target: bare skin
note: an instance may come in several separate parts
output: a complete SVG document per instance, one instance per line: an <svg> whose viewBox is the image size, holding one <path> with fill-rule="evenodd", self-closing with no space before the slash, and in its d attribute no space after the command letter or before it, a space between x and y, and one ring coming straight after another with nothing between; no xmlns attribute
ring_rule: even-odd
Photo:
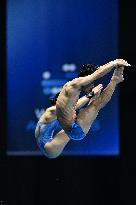
<svg viewBox="0 0 136 205"><path fill-rule="evenodd" d="M62 129L61 131L54 136L52 141L45 144L45 149L47 154L49 158L54 158L60 155L62 152L64 148L69 141L70 140L68 136L66 134L64 130ZM93 88L94 95L95 94L93 98L90 99L85 96L81 97L78 101L76 105L76 110L77 110L83 107L84 105L89 104L99 96L102 88L104 87L101 84ZM43 114L40 119L41 122L45 124L51 122L57 118L56 113L56 106L52 106L48 108L47 108ZM36 139L39 136L40 132L39 128L36 127L35 134ZM92 90L90 85L90 89L88 90Z"/></svg>
<svg viewBox="0 0 136 205"><path fill-rule="evenodd" d="M100 96L88 105L85 109L81 111L77 117L77 120L80 125L82 128L85 134L87 134L92 124L96 118L99 112L110 100L117 85L118 84L124 80L123 77L123 72L124 68L122 67L115 70L109 84L107 86L103 91Z"/></svg>
<svg viewBox="0 0 136 205"><path fill-rule="evenodd" d="M57 111L56 109L57 118L59 121L63 129L66 131L70 128L71 124L74 122L75 118L77 118L77 120L85 132L86 134L86 126L82 123L80 122L84 120L79 118L78 116L76 116L75 107L77 102L79 98L80 93L84 88L92 83L99 78L100 78L111 71L116 65L123 66L129 66L129 65L125 60L121 59L117 59L117 60L111 62L99 67L99 69L97 70L92 74L85 77L83 77L75 78L74 80L70 81L64 85L60 94L58 97L56 105ZM91 115L93 115L93 110L92 111ZM94 118L93 116L91 117ZM81 114L80 117L81 118Z"/></svg>
<svg viewBox="0 0 136 205"><path fill-rule="evenodd" d="M45 122L48 121L46 120L51 121L56 118L56 114L61 125L63 130L62 130L57 134L55 135L53 140L52 141L45 144L45 149L47 154L49 158L54 158L60 155L66 145L69 141L69 137L65 134L65 130L69 129L70 126L73 122L75 119L79 123L85 134L87 134L92 124L92 123L96 118L100 109L104 107L109 101L115 89L117 84L123 81L123 74L124 66L126 67L130 65L127 62L122 59L118 59L114 61L109 63L102 66L95 72L91 75L84 77L77 78L71 81L64 85L62 90L57 100L56 107L54 106L50 108L48 108L41 118L41 121ZM123 66L114 71L113 75L108 85L101 94L102 85L99 85L99 91L95 97L91 102L88 102L88 106L84 109L76 116L76 110L78 106L77 107L79 101L81 102L81 99L79 99L80 91L88 87L92 82L108 73L109 72L115 67L115 65ZM82 104L79 103L81 107ZM36 132L37 134L37 129Z"/></svg>

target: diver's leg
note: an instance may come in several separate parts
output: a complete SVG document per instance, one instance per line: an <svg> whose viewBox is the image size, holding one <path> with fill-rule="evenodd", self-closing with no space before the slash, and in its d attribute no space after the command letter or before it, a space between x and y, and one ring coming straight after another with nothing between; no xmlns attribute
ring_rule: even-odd
<svg viewBox="0 0 136 205"><path fill-rule="evenodd" d="M46 151L47 156L50 158L55 158L59 156L62 152L65 147L66 146L70 139L66 134L63 129L62 131L61 129L61 131L55 135L52 141L46 143L44 147Z"/></svg>
<svg viewBox="0 0 136 205"><path fill-rule="evenodd" d="M89 105L85 108L81 110L77 116L76 122L77 120L77 122L81 127L84 133L87 134L92 124L96 118L98 114L98 109L97 111L96 107L91 104Z"/></svg>

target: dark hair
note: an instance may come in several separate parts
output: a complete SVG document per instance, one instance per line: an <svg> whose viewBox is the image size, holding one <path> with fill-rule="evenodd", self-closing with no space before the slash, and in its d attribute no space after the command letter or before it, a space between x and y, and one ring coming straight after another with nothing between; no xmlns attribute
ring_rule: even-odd
<svg viewBox="0 0 136 205"><path fill-rule="evenodd" d="M58 93L54 96L49 98L48 100L50 101L52 105L55 105L58 97L60 93L61 92Z"/></svg>
<svg viewBox="0 0 136 205"><path fill-rule="evenodd" d="M90 75L96 71L99 66L94 64L83 64L80 68L78 75L78 77L83 77L89 75Z"/></svg>

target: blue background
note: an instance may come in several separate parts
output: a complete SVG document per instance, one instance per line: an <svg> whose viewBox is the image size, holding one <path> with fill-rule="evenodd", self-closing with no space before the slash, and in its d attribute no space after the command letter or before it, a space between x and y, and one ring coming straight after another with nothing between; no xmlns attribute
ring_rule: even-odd
<svg viewBox="0 0 136 205"><path fill-rule="evenodd" d="M103 64L118 57L118 0L111 1L107 0L67 0L39 0L35 1L31 0L23 0L19 1L13 0L8 0L7 3L7 88L8 110L7 127L8 125L8 141L7 148L8 154L20 154L41 155L37 147L34 136L34 129L38 119L37 116L40 115L41 110L49 106L48 97L52 95L53 89L57 91L64 83L76 76L78 69L82 64L87 63ZM119 154L119 129L118 92L116 91L111 101L100 113L97 119L94 123L89 133L85 139L79 142L71 141L66 147L63 154L68 155L115 155ZM98 81L106 85L109 81L111 74ZM45 77L45 71L50 74L49 78ZM68 68L67 72L63 70L64 66ZM74 67L73 71L70 67Z"/></svg>

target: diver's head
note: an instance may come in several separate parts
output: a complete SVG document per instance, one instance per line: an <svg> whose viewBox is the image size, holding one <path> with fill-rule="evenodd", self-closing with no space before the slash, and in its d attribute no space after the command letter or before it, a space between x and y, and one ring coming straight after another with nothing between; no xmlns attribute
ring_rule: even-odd
<svg viewBox="0 0 136 205"><path fill-rule="evenodd" d="M50 98L49 99L50 103L51 101L52 106L56 105L56 102L58 97L60 93L61 92L58 93L54 96Z"/></svg>
<svg viewBox="0 0 136 205"><path fill-rule="evenodd" d="M93 74L98 68L100 66L93 64L83 64L80 68L78 75L78 77L85 77L85 76ZM89 93L87 92L91 92L94 87L94 84L92 83L90 84L82 87L82 89L83 91Z"/></svg>
<svg viewBox="0 0 136 205"><path fill-rule="evenodd" d="M100 66L93 64L83 64L80 68L79 70L78 77L85 77L85 76L93 74L98 68Z"/></svg>
<svg viewBox="0 0 136 205"><path fill-rule="evenodd" d="M93 88L95 87L94 83L92 83L88 85L82 87L82 91L86 93L88 93L92 92Z"/></svg>

